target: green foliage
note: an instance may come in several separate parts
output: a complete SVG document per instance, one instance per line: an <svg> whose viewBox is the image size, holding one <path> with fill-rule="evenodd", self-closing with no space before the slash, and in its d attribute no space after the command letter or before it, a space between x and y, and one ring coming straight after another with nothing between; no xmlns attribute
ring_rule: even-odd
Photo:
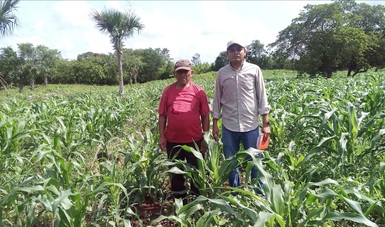
<svg viewBox="0 0 385 227"><path fill-rule="evenodd" d="M368 72L353 79L344 77L345 71L331 79L297 79L293 71L266 71L264 73L272 111L270 115L272 135L270 147L265 152L253 149L239 151L234 160L224 158L221 141L216 142L207 133L208 151L203 157L195 147L182 147L193 153L199 160L198 169L193 168L185 162L169 160L158 147L157 108L161 93L165 86L176 80L172 78L126 87L127 95L116 97L115 87L103 86L57 85L37 86L34 92L27 90L21 94L12 89L1 91L0 122L0 224L4 226L90 226L159 225L167 221L179 226L378 226L385 225L384 191L385 185L384 158L385 80L383 72ZM184 206L181 200L176 200L170 213L162 212L148 222L141 212L140 205L149 201L164 207L169 206L168 173L181 173L200 186L201 193L199 197L189 196L189 203ZM211 102L214 88L215 72L194 75L193 80L205 89ZM238 188L230 188L227 183L227 175L236 165L240 165L243 184ZM265 198L257 194L255 180L251 181L249 171L253 166L257 166Z"/></svg>
<svg viewBox="0 0 385 227"><path fill-rule="evenodd" d="M201 63L199 64L193 65L194 74L201 74L206 73L212 71L211 69L211 65L207 63Z"/></svg>
<svg viewBox="0 0 385 227"><path fill-rule="evenodd" d="M134 51L135 55L140 57L142 64L139 70L138 69L138 74L137 81L140 83L159 79L161 75L165 73L167 76L172 75L173 69L169 64L170 60L169 54L167 49L154 48L156 49L148 48L145 49L139 49Z"/></svg>
<svg viewBox="0 0 385 227"><path fill-rule="evenodd" d="M56 50L51 50L46 47L42 45L35 47L30 43L23 43L18 45L18 50L16 53L11 47L3 48L1 49L0 58L0 70L4 75L3 79L11 85L15 85L19 86L19 91L22 92L25 85L30 85L30 89L34 89L35 84L35 80L43 81L46 86L48 83L48 78L52 76L52 70L55 66L56 62L60 57L60 53Z"/></svg>
<svg viewBox="0 0 385 227"><path fill-rule="evenodd" d="M21 0L1 0L0 3L0 38L12 33L14 28L18 26L19 24L17 16L13 13L17 10L19 1Z"/></svg>
<svg viewBox="0 0 385 227"><path fill-rule="evenodd" d="M218 71L219 69L227 64L228 64L227 52L225 51L224 51L219 54L219 56L215 59L214 66L214 71Z"/></svg>
<svg viewBox="0 0 385 227"><path fill-rule="evenodd" d="M247 61L256 64L262 68L263 69L272 69L274 68L273 63L274 59L270 56L268 54L264 47L264 44L260 43L260 41L258 40L253 40L251 44L247 46L247 55L246 57Z"/></svg>
<svg viewBox="0 0 385 227"><path fill-rule="evenodd" d="M354 75L361 72L365 72L371 67L384 67L383 44L384 40L382 28L385 26L385 7L381 5L369 5L366 3L357 3L353 0L341 0L326 4L307 5L297 18L293 19L291 24L283 30L279 32L278 39L268 47L275 48L275 55L284 57L295 60L295 69L312 76L321 75L330 78L334 72L341 70L348 70L348 76Z"/></svg>
<svg viewBox="0 0 385 227"><path fill-rule="evenodd" d="M124 86L123 65L123 61L122 57L123 55L124 39L131 37L136 30L139 33L144 27L139 17L133 13L129 12L123 13L118 10L114 9L106 9L100 12L96 11L92 12L92 18L95 22L100 31L109 35L110 37L110 41L117 56L118 61L119 89L119 94L121 95L125 93Z"/></svg>

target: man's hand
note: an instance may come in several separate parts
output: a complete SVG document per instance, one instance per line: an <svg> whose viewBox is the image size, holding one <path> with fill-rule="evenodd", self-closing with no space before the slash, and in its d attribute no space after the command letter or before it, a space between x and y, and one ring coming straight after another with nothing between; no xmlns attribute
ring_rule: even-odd
<svg viewBox="0 0 385 227"><path fill-rule="evenodd" d="M214 124L213 127L212 131L212 135L216 142L217 141L219 140L219 130L218 126Z"/></svg>
<svg viewBox="0 0 385 227"><path fill-rule="evenodd" d="M165 137L160 137L158 145L159 145L159 147L162 151L166 151L166 141Z"/></svg>
<svg viewBox="0 0 385 227"><path fill-rule="evenodd" d="M264 124L262 128L262 133L264 133L264 136L263 141L266 141L270 135L271 134L270 125L266 124Z"/></svg>
<svg viewBox="0 0 385 227"><path fill-rule="evenodd" d="M200 150L202 154L206 153L206 152L208 148L206 141L203 139L202 139L200 147Z"/></svg>

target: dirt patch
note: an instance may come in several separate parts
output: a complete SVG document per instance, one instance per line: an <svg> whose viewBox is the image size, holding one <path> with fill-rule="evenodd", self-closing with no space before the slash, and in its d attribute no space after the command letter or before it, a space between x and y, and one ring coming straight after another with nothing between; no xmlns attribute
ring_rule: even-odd
<svg viewBox="0 0 385 227"><path fill-rule="evenodd" d="M161 215L168 216L172 215L174 211L174 204L173 199L170 199L161 204L158 202L154 201L150 198L146 198L144 202L140 204L135 206L136 213L139 217L139 221L138 219L134 220L133 219L131 223L134 227L145 226L156 226L173 227L178 225L173 221L169 220L163 220L159 222L152 225L151 224L152 221L156 219Z"/></svg>

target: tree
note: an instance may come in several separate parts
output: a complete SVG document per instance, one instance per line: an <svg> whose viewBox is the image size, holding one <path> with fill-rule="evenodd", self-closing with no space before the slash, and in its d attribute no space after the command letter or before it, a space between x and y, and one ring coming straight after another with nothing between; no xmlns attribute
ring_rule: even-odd
<svg viewBox="0 0 385 227"><path fill-rule="evenodd" d="M144 64L141 57L137 55L136 55L132 49L124 49L123 52L123 66L126 71L128 76L128 80L129 84L137 83L138 81L138 77L139 71L143 66Z"/></svg>
<svg viewBox="0 0 385 227"><path fill-rule="evenodd" d="M51 83L58 84L68 84L70 83L70 79L73 73L73 70L76 60L58 59L60 60L57 60L55 65L52 71L53 75L51 79Z"/></svg>
<svg viewBox="0 0 385 227"><path fill-rule="evenodd" d="M17 55L17 52L12 49L12 47L5 47L0 49L0 72L2 73L1 78L3 86L12 84L12 71L16 68L17 68L20 63L20 60Z"/></svg>
<svg viewBox="0 0 385 227"><path fill-rule="evenodd" d="M78 54L77 59L78 61L87 59L91 59L99 55L97 53L89 52L85 52L87 53Z"/></svg>
<svg viewBox="0 0 385 227"><path fill-rule="evenodd" d="M18 26L18 21L17 17L12 13L16 10L17 10L17 4L21 1L19 0L0 0L0 38L7 35L12 33L14 28Z"/></svg>
<svg viewBox="0 0 385 227"><path fill-rule="evenodd" d="M196 53L192 58L191 62L192 62L193 65L197 65L201 64L200 55L201 54Z"/></svg>
<svg viewBox="0 0 385 227"><path fill-rule="evenodd" d="M52 72L55 64L58 59L61 59L61 55L59 50L54 49L50 49L47 47L43 45L38 45L35 50L36 52L36 64L39 68L39 76L43 77L44 85L47 86L48 84L48 78L52 76Z"/></svg>
<svg viewBox="0 0 385 227"><path fill-rule="evenodd" d="M158 75L157 79L166 79L173 75L174 65L173 59L170 56L170 51L166 48L161 49L161 51L158 47L158 50L160 50L160 53L163 58L164 62L162 66L160 71L161 71L160 75Z"/></svg>
<svg viewBox="0 0 385 227"><path fill-rule="evenodd" d="M353 72L354 74L366 71L370 66L385 67L385 62L384 55L377 51L383 50L382 45L384 39L385 17L385 7L380 5L375 5L371 6L365 3L358 4L353 0L337 0L329 4L307 5L297 18L293 19L291 24L279 33L277 41L268 46L273 47L276 56L286 56L290 59L296 61L296 69L301 73L307 73L311 75L316 75L320 74L326 77L331 77L332 73L338 70L348 70L348 77Z"/></svg>
<svg viewBox="0 0 385 227"><path fill-rule="evenodd" d="M168 62L170 62L168 52L170 52L166 49L154 48L156 49L150 48L140 49L135 50L133 54L141 58L142 63L138 73L139 77L137 78L137 82L141 83L154 80L160 79L165 77L164 72L168 75L172 74L172 70L168 71L169 70L168 66Z"/></svg>
<svg viewBox="0 0 385 227"><path fill-rule="evenodd" d="M224 51L219 54L219 55L216 59L214 65L214 71L218 71L219 69L227 64L228 64L227 51Z"/></svg>
<svg viewBox="0 0 385 227"><path fill-rule="evenodd" d="M9 88L8 87L8 84L5 80L5 78L4 80L1 74L0 75L0 85L5 89Z"/></svg>
<svg viewBox="0 0 385 227"><path fill-rule="evenodd" d="M266 50L264 48L264 44L263 44L258 40L253 40L251 44L247 46L247 59L252 61L250 62L252 62L261 57L262 57L262 54L266 53Z"/></svg>
<svg viewBox="0 0 385 227"><path fill-rule="evenodd" d="M18 52L19 56L22 60L23 63L18 72L19 84L20 92L24 91L23 90L23 86L27 84L27 81L29 84L31 89L33 90L35 85L35 79L38 73L39 73L38 68L36 64L36 51L32 43L20 43L22 44L17 44L18 46Z"/></svg>
<svg viewBox="0 0 385 227"><path fill-rule="evenodd" d="M113 48L117 55L118 60L119 80L119 93L120 95L124 94L123 67L123 61L122 57L123 55L124 39L128 38L133 36L135 30L139 33L145 26L140 22L140 18L131 12L123 13L114 9L108 9L101 12L94 11L92 17L100 31L104 33L109 34L110 38L110 42L113 44Z"/></svg>
<svg viewBox="0 0 385 227"><path fill-rule="evenodd" d="M366 52L365 53L365 58L369 61L371 66L374 67L378 68L382 68L384 67L385 59L385 40L383 35L381 34L373 34L373 36L371 36L372 42L371 48Z"/></svg>
<svg viewBox="0 0 385 227"><path fill-rule="evenodd" d="M272 67L272 59L271 57L267 55L267 52L264 47L264 43L263 45L259 40L253 40L251 44L247 46L247 53L246 60L249 62L259 65L261 68L266 69L271 69Z"/></svg>

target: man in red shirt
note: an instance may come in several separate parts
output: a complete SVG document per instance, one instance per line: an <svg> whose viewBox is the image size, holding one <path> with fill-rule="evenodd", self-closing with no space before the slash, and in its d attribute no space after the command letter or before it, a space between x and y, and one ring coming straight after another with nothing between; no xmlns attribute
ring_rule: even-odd
<svg viewBox="0 0 385 227"><path fill-rule="evenodd" d="M158 124L159 132L160 136L159 141L160 150L167 151L168 158L175 159L185 160L190 164L197 167L197 158L190 152L183 150L179 145L186 145L194 148L197 144L203 154L207 151L207 146L203 139L203 134L209 131L209 108L207 96L204 90L199 86L191 81L194 72L189 60L183 59L175 62L174 75L177 81L166 87L163 91L158 110L159 117ZM184 198L187 196L184 176L180 174L173 174L171 177L171 189L175 194L174 198ZM191 189L194 194L199 194L199 190L192 182Z"/></svg>

